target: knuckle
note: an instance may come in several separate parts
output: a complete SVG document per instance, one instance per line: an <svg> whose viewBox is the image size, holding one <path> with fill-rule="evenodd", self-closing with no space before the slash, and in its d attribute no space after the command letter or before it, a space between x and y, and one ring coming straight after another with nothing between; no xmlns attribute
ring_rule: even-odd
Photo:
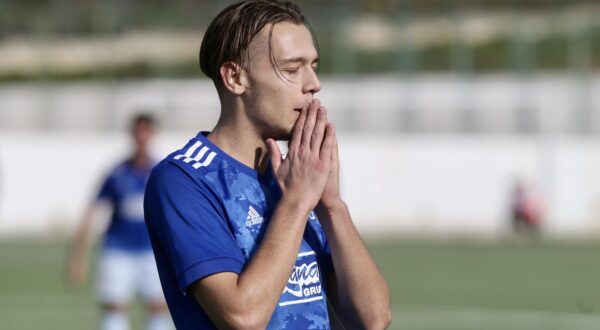
<svg viewBox="0 0 600 330"><path fill-rule="evenodd" d="M307 148L303 147L301 147L298 153L298 157L301 161L302 160L306 159L307 154L309 154Z"/></svg>

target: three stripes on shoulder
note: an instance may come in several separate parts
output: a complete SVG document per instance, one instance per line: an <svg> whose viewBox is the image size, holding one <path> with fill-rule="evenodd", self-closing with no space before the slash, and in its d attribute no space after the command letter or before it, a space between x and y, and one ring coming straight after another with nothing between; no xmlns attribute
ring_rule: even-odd
<svg viewBox="0 0 600 330"><path fill-rule="evenodd" d="M217 154L212 151L205 157L205 156L210 149L206 146L202 146L202 142L197 141L191 146L190 146L184 154L179 154L174 157L175 160L183 159L182 162L189 163L193 162L192 166L196 169L209 166ZM200 150L197 152L198 148Z"/></svg>

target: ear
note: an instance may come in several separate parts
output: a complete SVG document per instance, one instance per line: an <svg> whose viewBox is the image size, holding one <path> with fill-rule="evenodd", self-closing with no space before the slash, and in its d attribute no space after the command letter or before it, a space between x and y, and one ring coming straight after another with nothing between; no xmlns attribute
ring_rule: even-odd
<svg viewBox="0 0 600 330"><path fill-rule="evenodd" d="M227 90L236 95L240 95L244 93L248 85L247 84L246 72L241 66L234 62L229 61L222 64L220 68L220 75L224 86Z"/></svg>

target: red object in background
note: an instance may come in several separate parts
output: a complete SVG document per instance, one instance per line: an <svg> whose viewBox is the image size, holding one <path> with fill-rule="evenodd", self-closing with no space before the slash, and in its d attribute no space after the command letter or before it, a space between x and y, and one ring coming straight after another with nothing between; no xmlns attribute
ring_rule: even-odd
<svg viewBox="0 0 600 330"><path fill-rule="evenodd" d="M517 183L513 195L513 203L512 207L513 215L513 220L517 226L519 223L527 225L528 227L537 228L540 226L543 220L543 205L541 200L532 190L528 188L522 183Z"/></svg>

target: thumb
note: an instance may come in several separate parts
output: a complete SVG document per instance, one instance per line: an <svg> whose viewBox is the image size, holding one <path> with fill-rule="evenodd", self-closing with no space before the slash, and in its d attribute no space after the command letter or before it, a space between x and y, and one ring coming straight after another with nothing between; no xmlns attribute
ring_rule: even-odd
<svg viewBox="0 0 600 330"><path fill-rule="evenodd" d="M274 140L269 138L266 141L269 152L271 156L271 164L274 171L277 172L281 164L282 158L281 152L280 149L278 145Z"/></svg>

